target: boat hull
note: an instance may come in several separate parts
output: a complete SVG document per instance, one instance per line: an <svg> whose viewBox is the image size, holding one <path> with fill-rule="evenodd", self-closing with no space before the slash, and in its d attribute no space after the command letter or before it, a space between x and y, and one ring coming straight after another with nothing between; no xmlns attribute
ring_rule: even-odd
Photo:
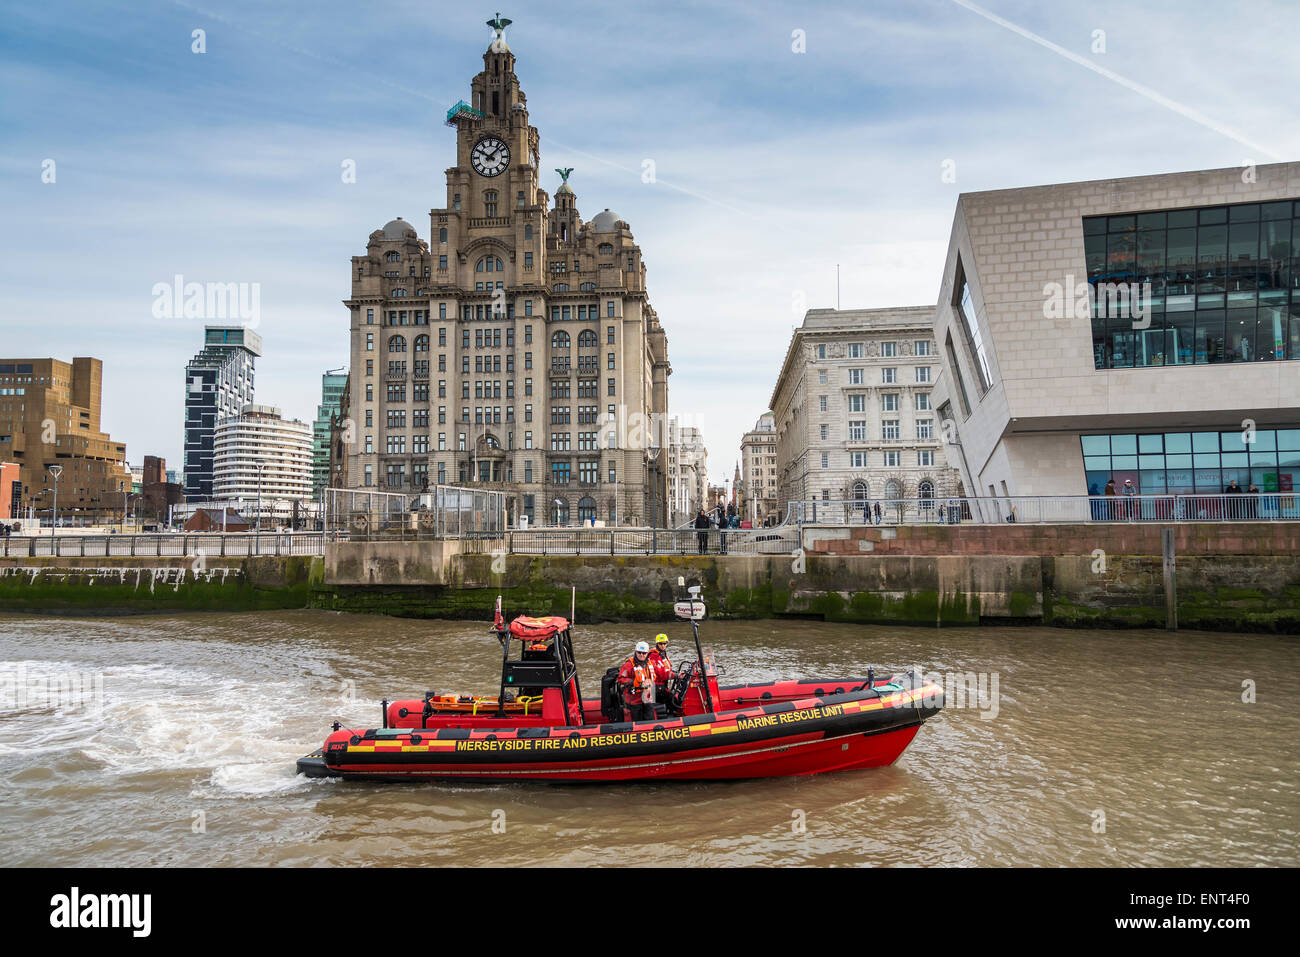
<svg viewBox="0 0 1300 957"><path fill-rule="evenodd" d="M893 764L911 742L922 724L942 708L942 691L937 685L916 683L913 687L883 695L874 689L827 695L715 714L604 725L483 729L448 728L425 731L409 728L335 732L318 751L299 760L298 770L308 776L390 780L607 782L638 780L711 780L803 775Z"/></svg>

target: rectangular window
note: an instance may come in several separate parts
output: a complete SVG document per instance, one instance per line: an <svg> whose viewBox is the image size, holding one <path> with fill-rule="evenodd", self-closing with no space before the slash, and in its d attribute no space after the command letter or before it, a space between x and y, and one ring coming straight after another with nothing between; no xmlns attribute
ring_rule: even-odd
<svg viewBox="0 0 1300 957"><path fill-rule="evenodd" d="M615 344L615 327L610 325L607 329L607 344Z"/></svg>
<svg viewBox="0 0 1300 957"><path fill-rule="evenodd" d="M848 436L850 441L865 441L867 437L867 424L866 420L849 420L848 427Z"/></svg>
<svg viewBox="0 0 1300 957"><path fill-rule="evenodd" d="M615 305L613 300L607 302L607 317L611 318L615 317Z"/></svg>
<svg viewBox="0 0 1300 957"><path fill-rule="evenodd" d="M886 440L896 440L900 438L900 433L899 420L882 420L882 438Z"/></svg>
<svg viewBox="0 0 1300 957"><path fill-rule="evenodd" d="M917 439L931 439L934 437L933 432L933 419L918 419L916 423Z"/></svg>
<svg viewBox="0 0 1300 957"><path fill-rule="evenodd" d="M917 465L923 467L933 467L934 463L934 452L931 450L919 450L917 454Z"/></svg>
<svg viewBox="0 0 1300 957"><path fill-rule="evenodd" d="M897 382L897 369L892 367L882 368L882 383L887 384L893 384Z"/></svg>
<svg viewBox="0 0 1300 957"><path fill-rule="evenodd" d="M848 385L862 385L864 382L864 369L860 368L853 368L848 370Z"/></svg>
<svg viewBox="0 0 1300 957"><path fill-rule="evenodd" d="M579 482L587 484L596 484L598 480L599 461L595 460L580 460L579 465Z"/></svg>
<svg viewBox="0 0 1300 957"><path fill-rule="evenodd" d="M914 342L914 354L917 356L929 356L934 354L931 349L931 343L927 340L919 340Z"/></svg>
<svg viewBox="0 0 1300 957"><path fill-rule="evenodd" d="M855 359L864 357L864 347L862 343L849 343L847 346L847 357Z"/></svg>
<svg viewBox="0 0 1300 957"><path fill-rule="evenodd" d="M828 396L823 395L819 397L819 412L828 412Z"/></svg>
<svg viewBox="0 0 1300 957"><path fill-rule="evenodd" d="M901 453L898 451L886 451L883 455L885 468L896 468L900 466L901 458Z"/></svg>
<svg viewBox="0 0 1300 957"><path fill-rule="evenodd" d="M367 324L374 325L374 309L370 307L367 311Z"/></svg>
<svg viewBox="0 0 1300 957"><path fill-rule="evenodd" d="M881 356L885 358L893 358L897 356L897 343L892 341L881 343Z"/></svg>
<svg viewBox="0 0 1300 957"><path fill-rule="evenodd" d="M607 368L611 370L616 369L615 360L615 353L608 353L607 362Z"/></svg>
<svg viewBox="0 0 1300 957"><path fill-rule="evenodd" d="M828 376L827 371L823 369L818 371L818 383L821 385L826 385L828 381Z"/></svg>
<svg viewBox="0 0 1300 957"><path fill-rule="evenodd" d="M923 411L931 409L929 393L915 393L915 406L916 410Z"/></svg>
<svg viewBox="0 0 1300 957"><path fill-rule="evenodd" d="M895 393L885 393L881 395L881 410L885 412L895 412L899 410L899 394Z"/></svg>
<svg viewBox="0 0 1300 957"><path fill-rule="evenodd" d="M607 394L613 397L616 393L616 382L615 378L609 378L607 381Z"/></svg>
<svg viewBox="0 0 1300 957"><path fill-rule="evenodd" d="M867 467L867 453L863 452L853 452L851 455L851 467L859 469Z"/></svg>
<svg viewBox="0 0 1300 957"><path fill-rule="evenodd" d="M823 423L820 427L820 439L825 442L828 438L828 425Z"/></svg>
<svg viewBox="0 0 1300 957"><path fill-rule="evenodd" d="M818 344L816 347L816 358L824 360L826 357L826 346L823 344Z"/></svg>
<svg viewBox="0 0 1300 957"><path fill-rule="evenodd" d="M821 468L825 469L829 467L829 453L821 453L820 460Z"/></svg>
<svg viewBox="0 0 1300 957"><path fill-rule="evenodd" d="M849 412L861 413L866 411L866 394L851 394L848 396Z"/></svg>
<svg viewBox="0 0 1300 957"><path fill-rule="evenodd" d="M374 351L374 333L367 333L366 338L366 343L365 347L366 351Z"/></svg>
<svg viewBox="0 0 1300 957"><path fill-rule="evenodd" d="M916 368L916 383L929 383L931 380L931 367L925 366Z"/></svg>
<svg viewBox="0 0 1300 957"><path fill-rule="evenodd" d="M557 485L564 484L569 484L570 480L571 463L567 461L557 461L552 463L552 483Z"/></svg>

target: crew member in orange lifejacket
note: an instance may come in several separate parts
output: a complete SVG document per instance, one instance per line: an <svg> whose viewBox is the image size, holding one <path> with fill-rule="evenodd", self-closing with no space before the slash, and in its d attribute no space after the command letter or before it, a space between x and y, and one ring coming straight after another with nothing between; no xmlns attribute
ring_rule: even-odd
<svg viewBox="0 0 1300 957"><path fill-rule="evenodd" d="M673 671L668 652L668 638L666 634L660 633L655 637L655 649L650 652L650 660L658 667L660 677L657 676L656 703L660 705L665 705L670 701L669 686Z"/></svg>
<svg viewBox="0 0 1300 957"><path fill-rule="evenodd" d="M660 679L667 681L667 672L659 662L651 660L649 645L641 640L635 646L633 655L626 660L619 672L618 685L623 691L625 707L627 712L626 721L649 720L655 718L655 686Z"/></svg>

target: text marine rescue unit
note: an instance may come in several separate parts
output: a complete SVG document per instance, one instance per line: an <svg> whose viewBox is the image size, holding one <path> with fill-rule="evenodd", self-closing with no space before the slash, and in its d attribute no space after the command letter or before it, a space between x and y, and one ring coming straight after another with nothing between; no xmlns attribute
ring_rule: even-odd
<svg viewBox="0 0 1300 957"><path fill-rule="evenodd" d="M795 680L720 686L711 651L700 645L697 621L705 611L696 586L688 602L677 603L677 615L691 620L696 654L665 675L664 698L650 707L653 716L630 721L617 667L606 671L598 698L583 698L574 657L571 622L561 617L517 617L507 628L498 604L493 631L502 648L502 678L497 695L478 697L426 693L423 698L383 702L381 728L354 731L336 724L321 748L298 760L297 770L307 776L389 780L592 781L735 779L798 775L890 765L898 759L922 726L943 707L943 689L910 671L879 680L870 668L866 677Z"/></svg>

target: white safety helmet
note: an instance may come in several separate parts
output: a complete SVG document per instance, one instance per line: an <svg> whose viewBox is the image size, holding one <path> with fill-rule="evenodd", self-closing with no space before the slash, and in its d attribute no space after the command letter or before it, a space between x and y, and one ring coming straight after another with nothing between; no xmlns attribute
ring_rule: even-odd
<svg viewBox="0 0 1300 957"><path fill-rule="evenodd" d="M634 653L648 653L650 649L648 643L644 641L638 641L634 648Z"/></svg>

